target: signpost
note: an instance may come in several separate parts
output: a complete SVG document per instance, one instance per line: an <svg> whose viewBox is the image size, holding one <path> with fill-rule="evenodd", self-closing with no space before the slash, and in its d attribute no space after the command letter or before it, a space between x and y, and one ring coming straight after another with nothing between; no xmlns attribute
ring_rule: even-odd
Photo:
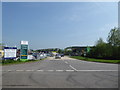
<svg viewBox="0 0 120 90"><path fill-rule="evenodd" d="M28 41L21 41L21 45L20 54L20 60L23 61L27 61L28 59Z"/></svg>
<svg viewBox="0 0 120 90"><path fill-rule="evenodd" d="M4 59L16 59L16 57L17 47L4 47Z"/></svg>

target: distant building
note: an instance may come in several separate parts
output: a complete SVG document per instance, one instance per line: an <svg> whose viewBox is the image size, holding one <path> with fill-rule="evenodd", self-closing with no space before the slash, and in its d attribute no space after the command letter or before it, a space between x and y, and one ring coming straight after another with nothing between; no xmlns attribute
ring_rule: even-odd
<svg viewBox="0 0 120 90"><path fill-rule="evenodd" d="M50 52L58 52L59 48L50 48L46 49L42 49L36 50L39 52L49 53Z"/></svg>
<svg viewBox="0 0 120 90"><path fill-rule="evenodd" d="M72 56L79 56L84 55L89 52L91 48L94 48L90 46L91 47L87 46L74 46L65 48L67 50L71 50L65 54L68 54Z"/></svg>

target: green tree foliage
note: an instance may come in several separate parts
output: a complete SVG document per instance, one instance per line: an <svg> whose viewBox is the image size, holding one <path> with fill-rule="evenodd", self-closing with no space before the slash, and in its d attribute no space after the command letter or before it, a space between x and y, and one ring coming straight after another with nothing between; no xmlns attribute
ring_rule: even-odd
<svg viewBox="0 0 120 90"><path fill-rule="evenodd" d="M71 55L72 54L72 50L70 46L69 48L65 48L64 50L64 54L67 55Z"/></svg>
<svg viewBox="0 0 120 90"><path fill-rule="evenodd" d="M105 56L106 44L102 39L101 37L97 42L96 47L96 49L95 49L97 53L96 53L98 58L102 58L102 56Z"/></svg>
<svg viewBox="0 0 120 90"><path fill-rule="evenodd" d="M108 44L103 41L101 37L97 42L94 48L92 48L92 49L88 54L87 56L97 58L104 58L102 57L107 58L109 55L110 49L108 52L108 46L109 48Z"/></svg>
<svg viewBox="0 0 120 90"><path fill-rule="evenodd" d="M113 30L112 28L108 36L108 40L107 40L109 44L111 44L113 46L120 46L120 29L119 29L115 27Z"/></svg>
<svg viewBox="0 0 120 90"><path fill-rule="evenodd" d="M56 52L60 53L64 53L64 50L62 49L60 49Z"/></svg>
<svg viewBox="0 0 120 90"><path fill-rule="evenodd" d="M95 45L94 48L90 49L92 50L86 55L89 57L96 58L111 59L119 59L120 61L120 30L116 28L113 29L112 28L109 34L107 39L108 41L108 43L105 43L102 39L102 38L99 39Z"/></svg>

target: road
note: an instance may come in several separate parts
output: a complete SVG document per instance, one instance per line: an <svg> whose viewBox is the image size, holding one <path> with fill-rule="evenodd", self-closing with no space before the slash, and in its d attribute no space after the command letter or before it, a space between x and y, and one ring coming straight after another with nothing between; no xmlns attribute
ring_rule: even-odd
<svg viewBox="0 0 120 90"><path fill-rule="evenodd" d="M52 57L50 57L45 60L43 60L35 62L21 64L15 65L11 65L3 66L2 69L2 87L5 88L118 88L118 65L116 64L112 64L100 63L83 61L70 58L66 56L64 57L61 58L63 59L55 59Z"/></svg>

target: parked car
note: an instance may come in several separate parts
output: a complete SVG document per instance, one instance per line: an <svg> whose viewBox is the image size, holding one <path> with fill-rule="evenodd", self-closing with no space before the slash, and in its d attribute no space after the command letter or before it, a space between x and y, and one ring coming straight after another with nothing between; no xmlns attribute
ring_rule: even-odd
<svg viewBox="0 0 120 90"><path fill-rule="evenodd" d="M62 58L63 56L64 58L64 54L60 54Z"/></svg>
<svg viewBox="0 0 120 90"><path fill-rule="evenodd" d="M61 55L60 54L56 54L55 57L55 59L61 59Z"/></svg>
<svg viewBox="0 0 120 90"><path fill-rule="evenodd" d="M47 56L50 56L49 52L48 54L47 52Z"/></svg>

